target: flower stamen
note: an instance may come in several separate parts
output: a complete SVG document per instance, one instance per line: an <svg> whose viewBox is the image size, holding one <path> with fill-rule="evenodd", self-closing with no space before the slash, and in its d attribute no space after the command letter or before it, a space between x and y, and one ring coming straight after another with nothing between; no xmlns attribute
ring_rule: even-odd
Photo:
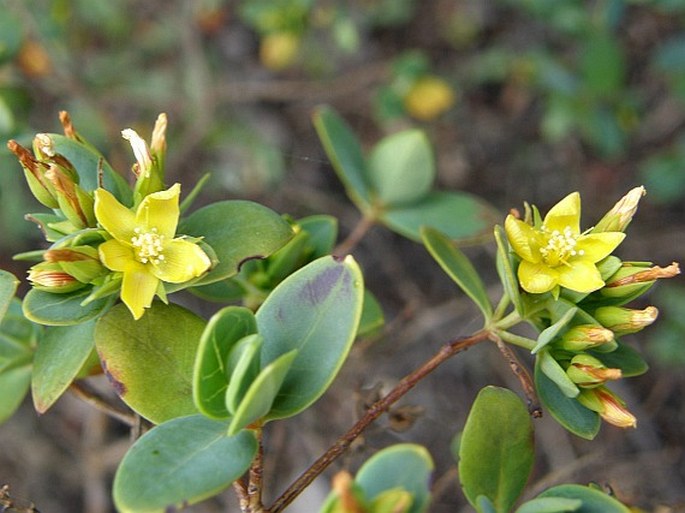
<svg viewBox="0 0 685 513"><path fill-rule="evenodd" d="M136 235L131 238L131 243L135 250L136 255L139 261L144 264L150 262L156 265L164 260L163 250L165 236L159 234L157 228L152 228L148 231L144 231L138 227L133 230Z"/></svg>
<svg viewBox="0 0 685 513"><path fill-rule="evenodd" d="M584 255L584 250L580 250L576 249L578 237L574 235L570 227L565 227L563 231L555 230L551 231L543 225L542 230L543 234L546 238L546 245L540 248L540 252L546 264L554 267L561 264L566 265L570 265L568 261L572 257Z"/></svg>

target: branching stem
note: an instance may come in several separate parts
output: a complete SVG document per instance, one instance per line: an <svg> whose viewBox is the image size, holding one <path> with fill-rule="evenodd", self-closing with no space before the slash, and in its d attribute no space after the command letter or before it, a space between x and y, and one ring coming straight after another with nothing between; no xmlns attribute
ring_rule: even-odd
<svg viewBox="0 0 685 513"><path fill-rule="evenodd" d="M290 486L274 503L266 512L271 513L280 513L319 475L342 454L346 451L353 441L373 422L409 391L419 382L449 358L489 338L489 331L481 330L468 337L461 337L443 345L439 351L422 365L404 378L385 396L372 405L358 422L343 435Z"/></svg>
<svg viewBox="0 0 685 513"><path fill-rule="evenodd" d="M82 381L74 381L70 387L71 391L82 400L99 410L131 427L135 426L137 422L136 415L129 411L110 403L107 398L100 394L93 388L89 384Z"/></svg>
<svg viewBox="0 0 685 513"><path fill-rule="evenodd" d="M353 230L332 252L334 255L343 256L349 254L359 243L370 229L375 223L375 218L372 216L364 215L357 224Z"/></svg>

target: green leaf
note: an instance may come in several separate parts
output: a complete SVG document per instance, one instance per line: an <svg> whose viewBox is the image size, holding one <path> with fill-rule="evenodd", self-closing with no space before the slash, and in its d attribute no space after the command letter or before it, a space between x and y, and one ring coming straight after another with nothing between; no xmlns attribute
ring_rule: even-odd
<svg viewBox="0 0 685 513"><path fill-rule="evenodd" d="M103 185L110 192L124 205L131 205L132 199L131 189L122 176L118 174L102 156L92 147L59 134L48 134L53 143L55 151L68 159L77 171L80 180L79 184L85 191L93 191L99 187L99 170L101 166Z"/></svg>
<svg viewBox="0 0 685 513"><path fill-rule="evenodd" d="M355 336L361 315L364 288L362 274L357 264L350 255L343 260L328 256L318 259L299 270L278 285L256 313L258 331L264 338L261 357L262 368L294 349L299 351L266 420L293 416L309 406L327 389L345 360Z"/></svg>
<svg viewBox="0 0 685 513"><path fill-rule="evenodd" d="M330 254L332 251L338 235L338 222L335 217L327 215L313 215L298 220L297 223L303 231L306 231L310 237L309 242L313 248L313 258L318 258Z"/></svg>
<svg viewBox="0 0 685 513"><path fill-rule="evenodd" d="M574 511L578 513L629 513L631 510L612 497L598 490L584 486L571 484L552 487L537 496L541 498L548 497L574 499L582 500L582 506Z"/></svg>
<svg viewBox="0 0 685 513"><path fill-rule="evenodd" d="M588 351L594 356L600 360L604 365L610 368L620 368L623 377L632 377L641 375L648 371L649 366L642 356L636 350L624 343L618 341L618 346L613 352L604 353L597 351Z"/></svg>
<svg viewBox="0 0 685 513"><path fill-rule="evenodd" d="M237 342L248 335L256 333L256 321L251 311L245 308L234 306L229 306L219 311L210 319L201 336L194 364L193 377L193 398L196 406L201 413L214 418L227 418L230 414L226 408L225 392L228 385L229 375L226 368L227 358Z"/></svg>
<svg viewBox="0 0 685 513"><path fill-rule="evenodd" d="M226 423L197 415L174 419L154 428L141 437L128 451L116 472L113 488L114 503L120 513L163 513L195 503L219 493L242 475L249 467L257 452L257 441L252 431L243 431L232 437L226 437Z"/></svg>
<svg viewBox="0 0 685 513"><path fill-rule="evenodd" d="M179 233L202 238L214 250L219 262L210 272L195 283L195 285L202 285L222 280L236 274L239 270L241 264L247 260L255 258L265 258L286 244L293 235L290 225L275 212L257 203L239 200L213 203L196 211L181 221Z"/></svg>
<svg viewBox="0 0 685 513"><path fill-rule="evenodd" d="M266 416L272 408L273 402L280 390L281 386L299 351L295 349L288 353L284 354L262 369L243 397L228 428L228 435L235 434L252 423Z"/></svg>
<svg viewBox="0 0 685 513"><path fill-rule="evenodd" d="M475 506L478 513L498 513L494 505L491 500L487 497L483 495L476 497Z"/></svg>
<svg viewBox="0 0 685 513"><path fill-rule="evenodd" d="M562 513L578 511L582 505L582 501L578 499L574 499L558 497L538 497L521 505L516 511L516 513Z"/></svg>
<svg viewBox="0 0 685 513"><path fill-rule="evenodd" d="M542 372L538 360L535 367L535 384L538 395L545 409L568 431L584 439L591 440L598 434L601 422L599 415L580 404L576 399L567 397L552 380L551 380Z"/></svg>
<svg viewBox="0 0 685 513"><path fill-rule="evenodd" d="M20 405L30 387L33 354L40 331L39 327L26 320L22 314L19 299L14 299L9 304L0 323L0 389L2 393L0 401L0 424L8 419Z"/></svg>
<svg viewBox="0 0 685 513"><path fill-rule="evenodd" d="M490 237L492 226L499 220L499 216L493 208L477 197L467 193L434 191L428 194L422 199L414 204L394 208L390 208L380 213L380 221L394 231L420 243L420 227L427 226L436 229L452 239L462 243L482 242Z"/></svg>
<svg viewBox="0 0 685 513"><path fill-rule="evenodd" d="M398 488L406 490L413 496L413 501L408 513L421 513L427 509L430 499L430 479L434 466L431 456L424 447L414 444L397 444L379 451L366 461L359 470L355 478L355 482L359 487L367 500L372 501L384 492Z"/></svg>
<svg viewBox="0 0 685 513"><path fill-rule="evenodd" d="M315 128L326 153L338 176L345 187L347 194L360 210L367 211L371 204L369 175L359 141L347 124L334 110L326 106L321 106L314 112L313 121Z"/></svg>
<svg viewBox="0 0 685 513"><path fill-rule="evenodd" d="M368 158L368 166L371 180L377 194L383 205L396 206L414 203L422 199L431 190L435 177L435 169L433 153L427 137L421 130L411 129L385 137L373 148Z"/></svg>
<svg viewBox="0 0 685 513"><path fill-rule="evenodd" d="M385 323L384 315L380 304L373 294L365 288L364 292L362 313L358 330L358 336L367 336L372 335L378 331Z"/></svg>
<svg viewBox="0 0 685 513"><path fill-rule="evenodd" d="M447 274L471 299L480 309L487 321L492 315L493 311L484 286L476 270L466 256L443 234L431 228L425 227L421 229L422 240L426 248L433 257Z"/></svg>
<svg viewBox="0 0 685 513"><path fill-rule="evenodd" d="M499 277L505 292L512 302L517 312L522 316L524 315L524 307L519 288L519 284L513 264L508 242L505 231L501 226L497 225L494 230L494 234L497 246L497 253L496 266Z"/></svg>
<svg viewBox="0 0 685 513"><path fill-rule="evenodd" d="M188 289L192 294L206 301L225 303L241 300L245 292L242 287L237 283L228 279L226 279L205 285L194 287Z"/></svg>
<svg viewBox="0 0 685 513"><path fill-rule="evenodd" d="M65 391L76 377L90 355L94 346L94 337L95 319L82 324L71 326L48 327L43 332L38 344L33 363L34 367L31 385L34 405L37 412L41 414L46 412Z"/></svg>
<svg viewBox="0 0 685 513"><path fill-rule="evenodd" d="M489 386L480 391L471 409L464 428L459 449L459 472L462 486L465 496L474 507L479 496L484 496L491 500L498 513L508 513L522 491L531 472L534 456L532 423L526 407L516 394L504 388Z"/></svg>
<svg viewBox="0 0 685 513"><path fill-rule="evenodd" d="M580 392L578 387L570 378L565 371L548 350L543 350L538 353L536 361L536 364L545 375L556 384L560 391L570 398L576 398Z"/></svg>
<svg viewBox="0 0 685 513"><path fill-rule="evenodd" d="M14 275L4 270L0 270L0 321L3 318L17 289L19 282Z"/></svg>
<svg viewBox="0 0 685 513"><path fill-rule="evenodd" d="M152 307L147 310L141 319L135 321L124 304L117 305L98 321L95 332L95 342L105 373L119 396L137 413L154 423L160 423L173 418L196 413L192 391L194 363L199 341L205 326L205 321L180 306L153 302Z"/></svg>
<svg viewBox="0 0 685 513"><path fill-rule="evenodd" d="M228 357L227 364L227 375L229 380L228 387L225 392L225 404L227 411L231 414L235 414L252 383L256 379L260 372L260 353L264 338L257 334L253 334L245 337L236 343Z"/></svg>
<svg viewBox="0 0 685 513"><path fill-rule="evenodd" d="M95 318L108 308L117 299L111 296L92 301L82 307L82 303L91 293L90 287L70 293L60 294L31 289L26 295L23 302L23 311L26 318L36 323L51 326L66 326L79 324Z"/></svg>

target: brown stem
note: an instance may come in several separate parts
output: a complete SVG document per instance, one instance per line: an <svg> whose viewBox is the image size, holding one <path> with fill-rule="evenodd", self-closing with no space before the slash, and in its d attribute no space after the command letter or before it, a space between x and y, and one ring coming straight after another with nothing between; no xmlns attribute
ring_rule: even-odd
<svg viewBox="0 0 685 513"><path fill-rule="evenodd" d="M344 241L343 241L333 250L333 254L336 255L343 256L349 254L363 238L371 227L375 224L375 220L372 216L366 216L362 217L353 230Z"/></svg>
<svg viewBox="0 0 685 513"><path fill-rule="evenodd" d="M488 338L488 331L482 330L468 337L462 337L454 340L442 346L438 352L417 369L405 377L385 396L372 405L361 419L341 437L292 484L274 503L267 511L271 513L280 513L319 475L344 452L363 431L392 405L441 364L451 357Z"/></svg>
<svg viewBox="0 0 685 513"><path fill-rule="evenodd" d="M249 513L263 513L264 509L262 501L263 477L263 458L264 454L263 447L263 431L260 426L255 432L258 444L258 450L249 470L249 479L247 488L248 510Z"/></svg>
<svg viewBox="0 0 685 513"><path fill-rule="evenodd" d="M247 488L242 479L239 479L233 482L233 487L236 494L239 500L240 510L244 512L248 511L249 505L249 500L247 490Z"/></svg>
<svg viewBox="0 0 685 513"><path fill-rule="evenodd" d="M126 424L131 427L135 426L137 422L136 415L116 405L110 403L108 399L95 390L91 385L83 381L74 381L70 387L71 391L78 397L87 403L110 416Z"/></svg>
<svg viewBox="0 0 685 513"><path fill-rule="evenodd" d="M532 417L537 418L542 417L542 411L532 379L527 369L520 361L516 355L509 346L507 346L495 332L489 334L489 338L495 342L500 352L504 357L509 365L513 373L519 381L527 400L529 412Z"/></svg>

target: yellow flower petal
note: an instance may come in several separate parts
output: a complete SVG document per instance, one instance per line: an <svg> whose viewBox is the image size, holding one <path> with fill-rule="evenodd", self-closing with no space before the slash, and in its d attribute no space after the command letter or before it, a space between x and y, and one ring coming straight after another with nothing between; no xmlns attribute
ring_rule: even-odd
<svg viewBox="0 0 685 513"><path fill-rule="evenodd" d="M583 252L582 259L594 263L601 260L612 253L625 237L625 234L621 232L605 232L603 233L596 233L583 236L578 239L577 250Z"/></svg>
<svg viewBox="0 0 685 513"><path fill-rule="evenodd" d="M558 282L562 287L581 293L589 293L604 287L604 282L601 278L600 272L594 264L588 260L576 260L569 263L569 265L560 266L556 269L559 275Z"/></svg>
<svg viewBox="0 0 685 513"><path fill-rule="evenodd" d="M201 275L210 268L211 261L204 251L196 244L182 239L175 239L166 244L164 250L164 259L152 264L151 272L158 278L165 282L172 283L181 283Z"/></svg>
<svg viewBox="0 0 685 513"><path fill-rule="evenodd" d="M121 243L114 238L101 244L98 249L100 258L105 267L113 271L124 272L130 270L137 270L141 271L145 268L142 264L135 260L133 249L129 246Z"/></svg>
<svg viewBox="0 0 685 513"><path fill-rule="evenodd" d="M113 237L121 241L130 241L132 236L135 225L135 216L133 212L124 206L109 192L99 187L94 193L95 200L94 205L94 209L97 220L102 227Z"/></svg>
<svg viewBox="0 0 685 513"><path fill-rule="evenodd" d="M581 210L580 196L578 192L573 192L560 201L550 209L544 219L543 224L550 232L556 230L563 232L567 227L571 229L572 234L576 235L580 233L580 208Z"/></svg>
<svg viewBox="0 0 685 513"><path fill-rule="evenodd" d="M518 277L522 288L528 292L539 294L547 292L553 289L558 283L559 276L557 270L548 266L541 262L537 263L533 263L523 260L520 264L518 270Z"/></svg>
<svg viewBox="0 0 685 513"><path fill-rule="evenodd" d="M525 260L535 263L539 262L541 258L540 254L535 242L538 237L534 228L528 224L518 219L511 215L508 215L505 221L505 230L508 239L515 253Z"/></svg>
<svg viewBox="0 0 685 513"><path fill-rule="evenodd" d="M176 230L180 213L179 206L180 184L176 184L167 190L157 192L150 194L144 198L139 207L135 217L136 226L148 229L156 228L158 234L170 240L174 237Z"/></svg>
<svg viewBox="0 0 685 513"><path fill-rule="evenodd" d="M144 309L150 306L154 297L159 281L158 279L143 268L144 269L124 273L122 283L121 298L124 303L129 309L136 320L140 319L144 313Z"/></svg>

